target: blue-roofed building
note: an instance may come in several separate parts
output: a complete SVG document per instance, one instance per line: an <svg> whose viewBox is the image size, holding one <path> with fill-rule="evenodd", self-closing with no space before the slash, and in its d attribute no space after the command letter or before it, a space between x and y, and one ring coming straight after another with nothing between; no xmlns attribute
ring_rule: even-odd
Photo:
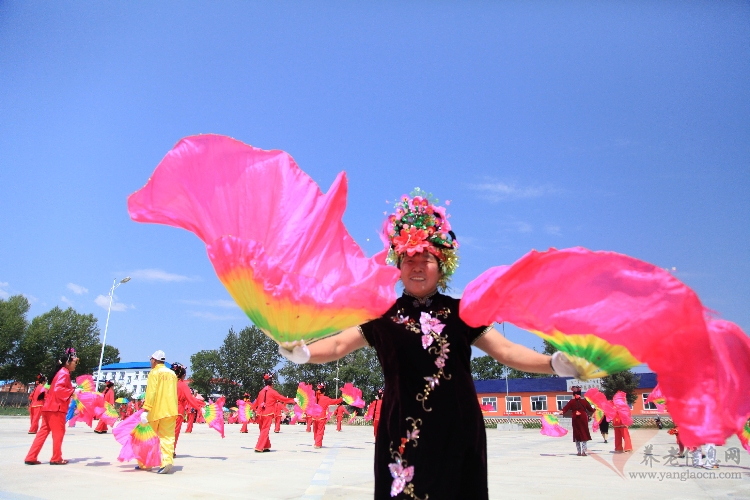
<svg viewBox="0 0 750 500"><path fill-rule="evenodd" d="M475 381L475 386L480 404L491 406L495 411L485 411L484 416L537 416L558 411L572 398L571 385L581 385L584 392L590 387L600 387L600 378L584 382L575 379L556 377L544 377L546 378L482 380ZM646 399L657 383L657 375L649 372L636 374L640 377L637 393L638 398L633 406L633 415L653 415L657 414L656 406L652 403L645 404Z"/></svg>
<svg viewBox="0 0 750 500"><path fill-rule="evenodd" d="M133 393L133 396L137 396L145 392L147 383L147 377L151 370L151 366L150 361L115 363L101 366L102 380L107 381L111 380ZM94 379L99 380L98 371L94 370L93 375ZM171 367L171 363L165 363L166 367Z"/></svg>

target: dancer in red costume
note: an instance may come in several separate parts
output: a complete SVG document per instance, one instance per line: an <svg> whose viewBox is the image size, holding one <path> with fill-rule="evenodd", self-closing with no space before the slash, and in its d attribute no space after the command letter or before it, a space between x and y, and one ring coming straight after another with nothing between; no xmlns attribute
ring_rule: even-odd
<svg viewBox="0 0 750 500"><path fill-rule="evenodd" d="M274 417L275 426L274 427L274 433L280 433L280 427L282 419L282 410L286 407L281 401L277 401L275 406Z"/></svg>
<svg viewBox="0 0 750 500"><path fill-rule="evenodd" d="M186 381L185 383L186 370L185 366L178 363L173 363L171 367L177 377L177 391L178 413L175 424L175 440L173 456L176 458L176 448L185 414L186 410L197 410L203 407L206 403L194 397Z"/></svg>
<svg viewBox="0 0 750 500"><path fill-rule="evenodd" d="M30 427L28 433L31 434L36 434L39 428L42 409L44 402L44 395L46 390L44 386L46 379L43 374L38 374L36 381L36 386L29 398L30 418Z"/></svg>
<svg viewBox="0 0 750 500"><path fill-rule="evenodd" d="M341 432L341 427L343 418L345 414L350 416L350 413L348 412L343 404L340 404L337 408L335 412L336 419L337 425L337 429L336 427L337 432Z"/></svg>
<svg viewBox="0 0 750 500"><path fill-rule="evenodd" d="M244 422L240 431L240 433L248 433L248 422ZM246 404L251 404L250 397L249 393L244 393L243 398Z"/></svg>
<svg viewBox="0 0 750 500"><path fill-rule="evenodd" d="M65 420L71 397L74 391L71 381L71 372L75 371L78 361L75 349L69 348L57 362L56 369L50 384L50 389L45 393L44 404L42 408L42 424L25 459L25 465L37 465L42 463L36 459L49 433L52 432L53 452L50 465L64 465L69 462L62 457L62 444L65 433Z"/></svg>
<svg viewBox="0 0 750 500"><path fill-rule="evenodd" d="M632 452L632 444L628 428L622 421L619 414L611 421L614 428L615 436L615 452ZM622 445L624 440L624 446Z"/></svg>
<svg viewBox="0 0 750 500"><path fill-rule="evenodd" d="M270 451L271 445L269 437L269 433L275 410L275 406L277 401L285 403L294 403L293 399L282 396L272 387L273 383L273 374L264 374L264 380L265 386L259 393L254 406L260 431L259 437L255 447L255 452L259 452Z"/></svg>
<svg viewBox="0 0 750 500"><path fill-rule="evenodd" d="M187 427L185 433L192 433L192 431L193 425L196 419L196 414L197 414L196 410L191 408L188 412L187 419Z"/></svg>
<svg viewBox="0 0 750 500"><path fill-rule="evenodd" d="M383 389L379 389L375 399L368 407L367 413L370 413L371 409L372 409L373 420L374 436L377 437L377 433L380 420L381 409L382 407Z"/></svg>
<svg viewBox="0 0 750 500"><path fill-rule="evenodd" d="M328 397L324 394L326 387L324 383L318 384L316 392L317 404L323 408L323 414L319 417L313 417L314 448L322 448L322 444L325 431L325 426L328 419L328 406L341 404L343 400L342 398L333 399Z"/></svg>
<svg viewBox="0 0 750 500"><path fill-rule="evenodd" d="M114 382L110 380L106 382L106 387L102 394L104 401L114 405L115 397ZM107 426L106 422L100 418L99 423L94 431L95 433L102 434L107 433Z"/></svg>
<svg viewBox="0 0 750 500"><path fill-rule="evenodd" d="M581 397L581 386L572 386L571 389L573 393L574 397L562 408L561 413L566 416L570 415L572 417L573 435L573 439L576 444L578 456L587 456L587 443L591 438L588 427L589 415L594 413L594 410L586 399Z"/></svg>

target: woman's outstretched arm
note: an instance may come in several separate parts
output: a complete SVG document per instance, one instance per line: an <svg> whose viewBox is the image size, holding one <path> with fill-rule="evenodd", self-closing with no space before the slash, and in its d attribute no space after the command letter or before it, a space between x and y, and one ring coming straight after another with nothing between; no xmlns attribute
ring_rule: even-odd
<svg viewBox="0 0 750 500"><path fill-rule="evenodd" d="M510 367L526 372L550 374L554 373L551 363L551 356L541 354L533 350L519 344L514 343L508 340L494 328L493 328L477 340L474 345L491 356L499 362Z"/></svg>
<svg viewBox="0 0 750 500"><path fill-rule="evenodd" d="M337 360L358 349L367 346L367 343L357 327L351 327L337 334L318 341L308 345L310 356L309 362L319 364Z"/></svg>

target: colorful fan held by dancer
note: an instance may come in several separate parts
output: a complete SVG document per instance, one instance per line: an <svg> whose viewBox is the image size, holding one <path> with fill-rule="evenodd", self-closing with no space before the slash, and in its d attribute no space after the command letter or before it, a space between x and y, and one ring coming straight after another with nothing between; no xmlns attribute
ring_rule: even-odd
<svg viewBox="0 0 750 500"><path fill-rule="evenodd" d="M611 421L615 417L616 411L613 403L607 400L605 395L596 388L595 387L588 389L584 396L595 409L592 424L592 430L596 433L599 429L600 423L605 416L607 417L607 421Z"/></svg>
<svg viewBox="0 0 750 500"><path fill-rule="evenodd" d="M481 412L494 412L496 411L494 406L491 404L484 404L480 405Z"/></svg>
<svg viewBox="0 0 750 500"><path fill-rule="evenodd" d="M78 388L83 392L96 392L96 383L91 375L81 375L76 378L76 383Z"/></svg>
<svg viewBox="0 0 750 500"><path fill-rule="evenodd" d="M117 461L124 462L136 459L143 467L157 467L161 465L160 444L158 437L150 425L141 423L141 416L144 410L139 410L132 415L121 422L112 429L113 435L122 446L119 456Z"/></svg>
<svg viewBox="0 0 750 500"><path fill-rule="evenodd" d="M349 419L348 420L348 424L350 425L354 424L357 416L357 410L353 411Z"/></svg>
<svg viewBox="0 0 750 500"><path fill-rule="evenodd" d="M670 402L670 413L680 426L683 442L688 446L696 446L706 442L723 442L725 437L738 431L740 423L750 415L750 401L737 403L729 399L731 385L734 393L750 391L750 372L742 367L750 365L750 342L734 324L706 319L704 308L695 293L664 269L615 252L593 252L580 247L561 250L532 251L510 266L491 268L466 286L460 305L460 317L471 327L506 321L539 335L565 354L576 366L581 378L595 378L627 369L643 361L657 373L663 393ZM721 350L714 344L731 335L731 342L743 348ZM727 390L717 378L717 372L735 373L724 378ZM714 415L716 407L728 408L727 414ZM722 329L722 337L713 333ZM697 367L686 371L684 366Z"/></svg>
<svg viewBox="0 0 750 500"><path fill-rule="evenodd" d="M543 435L554 437L561 437L565 436L568 432L568 430L559 425L558 417L552 414L543 414L541 420L542 428L540 432Z"/></svg>
<svg viewBox="0 0 750 500"><path fill-rule="evenodd" d="M311 384L307 384L303 382L300 382L296 394L297 403L302 412L311 417L319 417L324 415L324 409L316 403L315 393Z"/></svg>
<svg viewBox="0 0 750 500"><path fill-rule="evenodd" d="M633 419L631 414L631 410L626 398L626 394L622 391L618 391L613 397L612 401L614 405L616 412L616 416L620 418L621 423L627 427L631 426L633 423Z"/></svg>
<svg viewBox="0 0 750 500"><path fill-rule="evenodd" d="M366 402L362 398L362 391L354 386L352 383L347 382L341 390L342 398L346 404L352 406L360 408L364 408Z"/></svg>
<svg viewBox="0 0 750 500"><path fill-rule="evenodd" d="M348 233L341 219L346 205L346 176L340 173L328 193L324 195L312 179L299 169L292 157L282 151L265 151L224 136L201 135L183 138L162 160L144 188L129 197L128 208L131 218L139 222L159 223L184 228L196 234L206 245L209 257L219 278L238 304L254 323L275 341L286 347L324 337L380 316L394 303L398 270L385 264L385 253L368 259Z"/></svg>
<svg viewBox="0 0 750 500"><path fill-rule="evenodd" d="M743 447L746 451L750 452L750 419L745 424L741 432L740 431L737 435Z"/></svg>
<svg viewBox="0 0 750 500"><path fill-rule="evenodd" d="M666 401L664 397L658 384L649 395L646 400L646 403L655 403L658 412L666 412Z"/></svg>
<svg viewBox="0 0 750 500"><path fill-rule="evenodd" d="M237 400L239 420L242 423L248 423L256 416L252 408L252 404L244 401L245 400Z"/></svg>
<svg viewBox="0 0 750 500"><path fill-rule="evenodd" d="M108 402L104 401L104 409L99 414L99 419L103 421L110 426L114 426L119 418L119 414L114 406Z"/></svg>
<svg viewBox="0 0 750 500"><path fill-rule="evenodd" d="M223 409L225 398L221 397L214 402L209 401L205 406L203 410L204 418L209 427L213 428L218 431L223 439L224 437L224 422Z"/></svg>

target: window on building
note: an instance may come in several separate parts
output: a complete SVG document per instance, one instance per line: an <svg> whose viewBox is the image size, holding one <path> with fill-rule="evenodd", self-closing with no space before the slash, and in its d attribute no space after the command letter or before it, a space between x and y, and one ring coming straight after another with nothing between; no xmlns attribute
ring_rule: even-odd
<svg viewBox="0 0 750 500"><path fill-rule="evenodd" d="M125 374L125 372L120 372L120 380L124 380Z"/></svg>
<svg viewBox="0 0 750 500"><path fill-rule="evenodd" d="M650 394L651 393L642 393L643 403L644 410L657 410L657 406L652 402L646 402L647 399Z"/></svg>
<svg viewBox="0 0 750 500"><path fill-rule="evenodd" d="M145 392L146 390L146 385L141 385L141 392Z"/></svg>
<svg viewBox="0 0 750 500"><path fill-rule="evenodd" d="M556 398L557 410L561 412L562 408L574 397L572 395L557 395Z"/></svg>
<svg viewBox="0 0 750 500"><path fill-rule="evenodd" d="M518 412L522 411L521 396L506 396L506 412Z"/></svg>
<svg viewBox="0 0 750 500"><path fill-rule="evenodd" d="M127 382L128 384L131 383L132 376L128 376L127 378Z"/></svg>
<svg viewBox="0 0 750 500"><path fill-rule="evenodd" d="M138 386L137 385L133 385L133 393L137 393Z"/></svg>
<svg viewBox="0 0 750 500"><path fill-rule="evenodd" d="M493 411L497 412L497 398L495 397L483 397L482 400L482 405L492 405L493 409Z"/></svg>
<svg viewBox="0 0 750 500"><path fill-rule="evenodd" d="M148 371L144 371L143 375L145 379L146 378L147 378L150 372Z"/></svg>
<svg viewBox="0 0 750 500"><path fill-rule="evenodd" d="M547 396L546 395L542 396L531 396L531 407L532 411L547 411Z"/></svg>
<svg viewBox="0 0 750 500"><path fill-rule="evenodd" d="M135 371L134 376L134 380L138 380L139 378L139 371Z"/></svg>

